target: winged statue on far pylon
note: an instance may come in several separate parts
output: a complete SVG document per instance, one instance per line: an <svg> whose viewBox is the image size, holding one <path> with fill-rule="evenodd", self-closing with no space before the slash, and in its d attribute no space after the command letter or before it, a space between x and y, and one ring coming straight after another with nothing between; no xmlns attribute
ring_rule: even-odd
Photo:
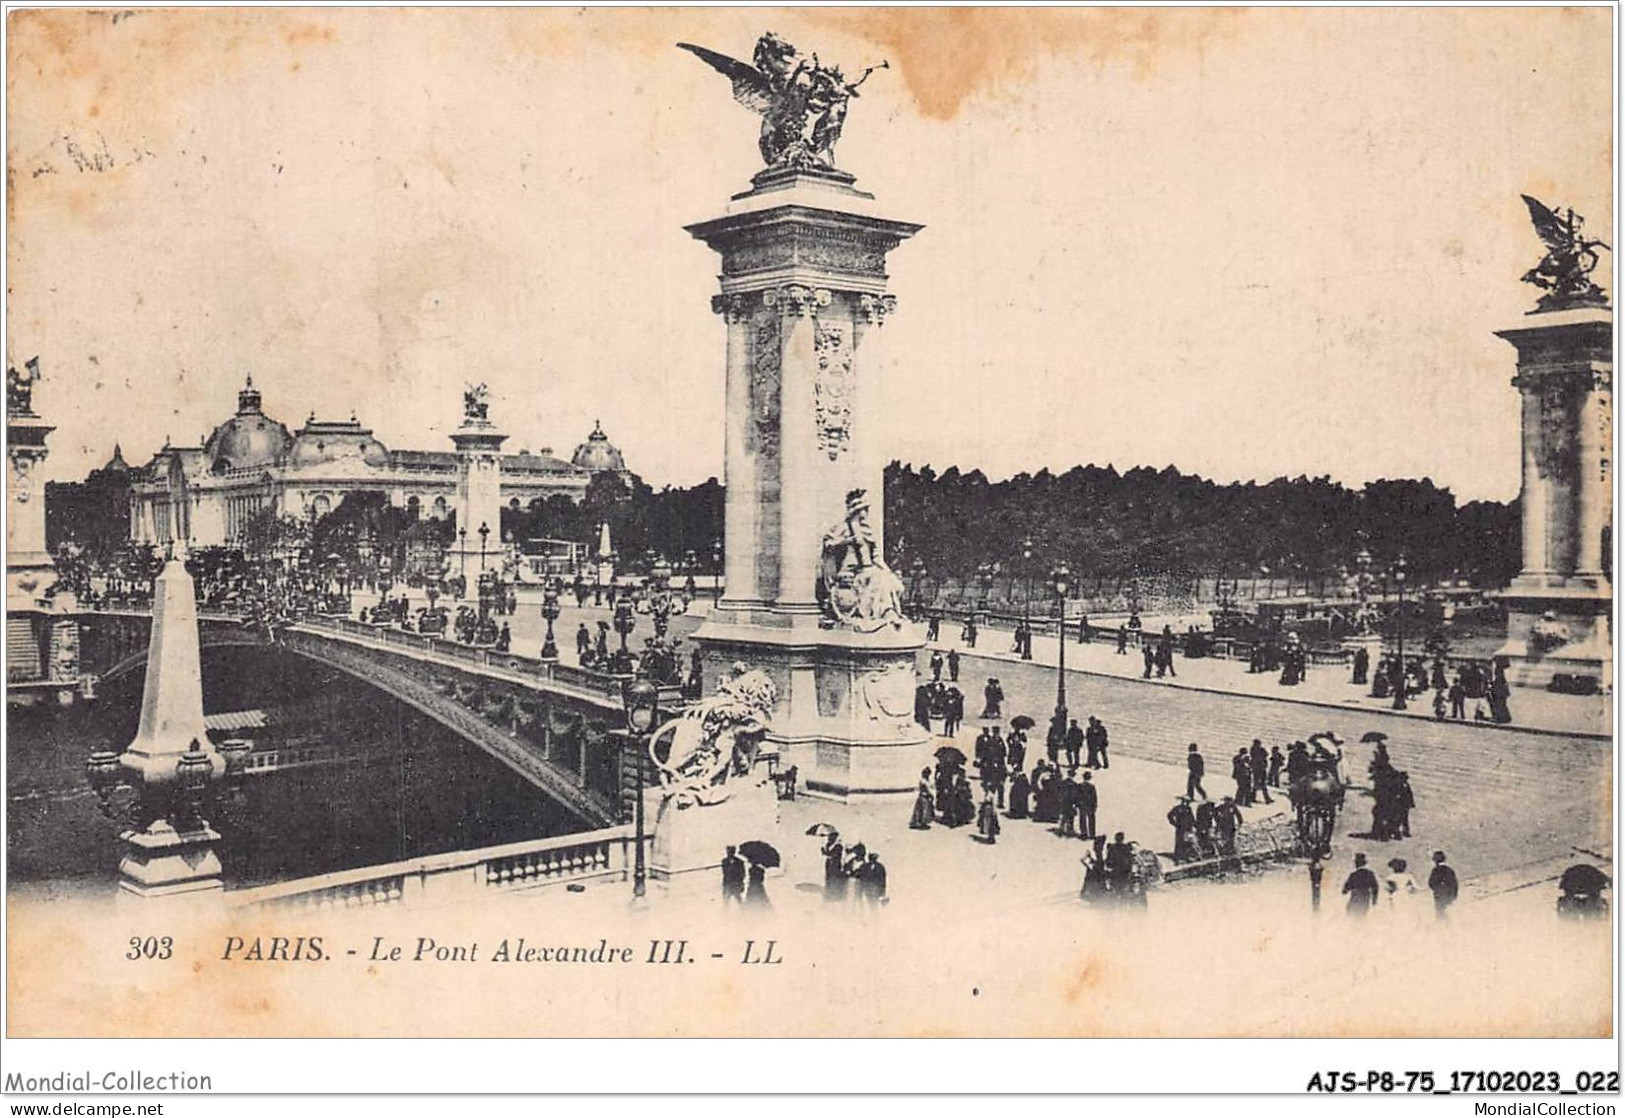
<svg viewBox="0 0 1625 1118"><path fill-rule="evenodd" d="M834 169L833 152L844 125L848 102L873 70L888 68L886 61L868 68L854 81L849 81L838 67L821 66L816 54L804 57L793 45L770 31L758 39L751 64L689 43L677 43L731 80L735 101L763 117L758 148L767 167Z"/></svg>
<svg viewBox="0 0 1625 1118"><path fill-rule="evenodd" d="M1522 277L1522 281L1543 289L1546 293L1537 302L1537 310L1548 311L1590 306L1607 307L1607 295L1589 277L1600 261L1596 249L1612 250L1600 240L1585 237L1581 231L1585 220L1569 208L1562 215L1529 195L1522 195L1537 233L1548 249L1545 257Z"/></svg>

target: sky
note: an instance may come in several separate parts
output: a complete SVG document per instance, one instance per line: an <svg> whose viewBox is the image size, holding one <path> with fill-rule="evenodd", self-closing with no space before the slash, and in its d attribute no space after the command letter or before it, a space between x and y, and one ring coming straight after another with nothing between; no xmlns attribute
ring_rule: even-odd
<svg viewBox="0 0 1625 1118"><path fill-rule="evenodd" d="M672 44L688 40L743 58L767 28L849 71L886 60L853 103L836 157L888 216L926 226L892 254L886 366L873 417L890 458L999 476L1084 463L1178 467L1223 481L1324 474L1355 486L1377 477L1429 476L1464 499L1511 499L1518 489L1518 405L1511 347L1493 333L1519 324L1538 293L1518 280L1542 255L1519 193L1578 209L1592 234L1612 244L1610 9L200 10L117 14L62 10L11 12L8 22L8 359L42 359L36 407L54 423L48 477L80 478L120 444L137 464L166 441L194 445L231 411L250 372L269 412L290 425L355 413L392 448L449 448L465 382L487 381L510 447L569 453L598 420L650 484L692 484L721 473L724 325L710 310L718 259L682 227L718 215L758 167L755 117L732 101L726 81Z"/></svg>

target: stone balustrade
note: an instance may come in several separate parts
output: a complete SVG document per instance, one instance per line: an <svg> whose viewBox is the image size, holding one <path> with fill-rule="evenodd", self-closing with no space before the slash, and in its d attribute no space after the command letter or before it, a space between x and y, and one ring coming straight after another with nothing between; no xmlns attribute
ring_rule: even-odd
<svg viewBox="0 0 1625 1118"><path fill-rule="evenodd" d="M228 892L226 901L234 907L278 911L320 912L406 904L450 904L474 897L597 880L629 878L636 841L631 826L621 826L470 851L453 852Z"/></svg>

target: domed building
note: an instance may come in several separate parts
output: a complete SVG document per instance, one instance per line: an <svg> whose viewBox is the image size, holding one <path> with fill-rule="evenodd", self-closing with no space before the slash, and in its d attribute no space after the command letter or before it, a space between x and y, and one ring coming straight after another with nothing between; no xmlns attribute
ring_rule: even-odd
<svg viewBox="0 0 1625 1118"><path fill-rule="evenodd" d="M250 524L269 508L281 515L315 520L333 509L351 492L381 492L392 505L416 510L425 520L452 516L457 504L459 458L453 451L390 450L352 414L348 420L320 420L313 414L296 433L263 411L261 394L249 377L238 394L236 412L216 427L198 447L164 445L144 466L130 470L130 539L159 546L183 538L195 547L242 544ZM622 455L599 427L576 450L571 462L554 457L547 449L501 455L500 493L503 505L517 509L559 494L580 502L594 472L625 472Z"/></svg>
<svg viewBox="0 0 1625 1118"><path fill-rule="evenodd" d="M623 475L627 473L621 451L610 442L599 421L595 421L595 428L586 441L577 446L572 456L572 465L591 474L607 472Z"/></svg>
<svg viewBox="0 0 1625 1118"><path fill-rule="evenodd" d="M293 440L286 426L265 415L261 409L261 395L249 375L243 389L238 393L238 412L216 428L204 443L203 451L212 473L221 474L237 469L254 469L275 464L286 454Z"/></svg>

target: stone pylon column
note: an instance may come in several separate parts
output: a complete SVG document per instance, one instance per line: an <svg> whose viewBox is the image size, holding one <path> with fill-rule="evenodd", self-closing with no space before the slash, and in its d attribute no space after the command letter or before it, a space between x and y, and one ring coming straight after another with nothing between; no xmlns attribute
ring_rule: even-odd
<svg viewBox="0 0 1625 1118"><path fill-rule="evenodd" d="M1611 580L1602 566L1612 528L1612 313L1608 307L1584 306L1530 314L1523 325L1496 333L1518 350L1518 372L1513 381L1522 398L1522 571L1503 595L1508 607L1508 642L1500 652L1511 660L1510 676L1516 683L1545 687L1558 674L1595 677L1604 690L1611 680Z"/></svg>
<svg viewBox="0 0 1625 1118"><path fill-rule="evenodd" d="M839 172L788 171L757 176L756 189L736 197L726 216L688 228L723 256L722 292L712 305L727 320L726 589L722 612L771 612L782 622L798 615L817 625L816 579L823 532L839 521L848 491L865 488L872 500L871 523L882 535L880 474L875 464L873 418L860 403L880 375L879 325L897 301L886 292L885 255L921 227L873 215L873 196L852 187L852 177Z"/></svg>
<svg viewBox="0 0 1625 1118"><path fill-rule="evenodd" d="M39 607L41 595L55 579L54 563L47 549L43 465L48 453L46 438L55 429L34 411L32 393L40 375L38 357L26 362L23 371L8 368L7 425L7 611Z"/></svg>
<svg viewBox="0 0 1625 1118"><path fill-rule="evenodd" d="M887 291L886 255L922 227L877 215L872 195L855 188L852 176L839 171L778 169L757 174L752 190L734 197L724 216L687 228L722 257L721 292L711 304L726 322L725 596L696 635L705 666L706 690L737 661L769 671L781 695L772 735L811 791L835 796L913 790L924 755L925 732L912 722L913 660L923 641L915 626L898 623L859 627L837 622L825 606L825 541L850 529L852 509L864 505L877 556L884 556L882 457L873 393L883 373L880 344L884 321L897 302Z"/></svg>
<svg viewBox="0 0 1625 1118"><path fill-rule="evenodd" d="M504 551L501 532L501 446L508 436L497 428L487 417L482 401L478 406L466 406L463 425L451 435L458 457L457 503L456 508L458 535L452 549L450 569L452 574L466 576L465 596L472 597L476 588L482 560L486 570L501 570ZM483 546L480 531L482 524L487 530Z"/></svg>

